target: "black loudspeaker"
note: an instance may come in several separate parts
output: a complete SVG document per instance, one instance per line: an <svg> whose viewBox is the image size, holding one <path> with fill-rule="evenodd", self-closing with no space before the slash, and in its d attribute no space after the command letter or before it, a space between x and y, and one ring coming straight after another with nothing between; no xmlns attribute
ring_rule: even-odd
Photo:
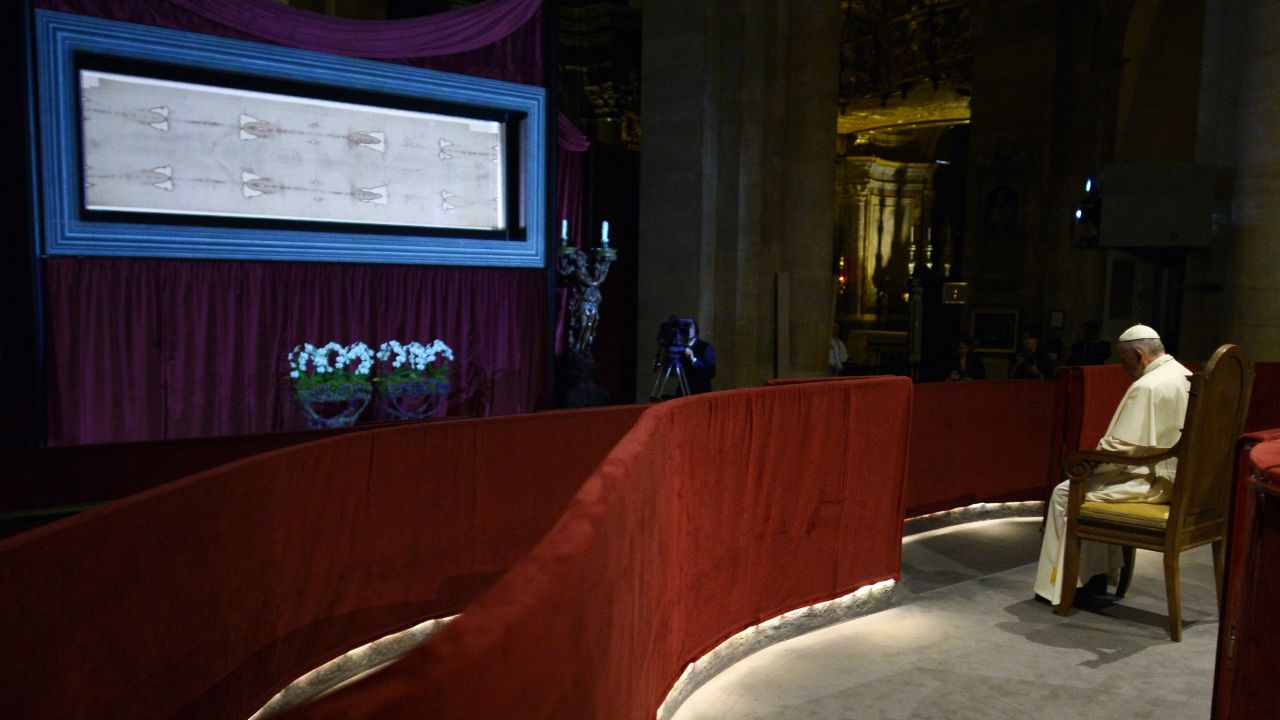
<svg viewBox="0 0 1280 720"><path fill-rule="evenodd" d="M1104 166L1102 180L1101 211L1097 246L1105 248L1162 247L1203 247L1210 246L1216 170L1212 165L1190 164L1117 164Z"/></svg>

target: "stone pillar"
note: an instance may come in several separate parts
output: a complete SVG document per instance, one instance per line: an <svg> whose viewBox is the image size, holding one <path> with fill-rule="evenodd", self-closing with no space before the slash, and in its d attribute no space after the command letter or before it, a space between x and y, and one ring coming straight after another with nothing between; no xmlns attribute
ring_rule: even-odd
<svg viewBox="0 0 1280 720"><path fill-rule="evenodd" d="M1231 341L1242 346L1254 361L1280 361L1280 254L1280 166L1280 127L1276 123L1276 109L1280 102L1280 74L1274 38L1280 35L1280 4L1250 2L1246 0L1209 0L1206 6L1202 92L1197 133L1197 160L1213 163L1224 169L1224 182L1231 190L1220 239L1225 247L1218 258L1208 258L1209 264L1218 261L1222 270L1220 286L1212 275L1201 285L1212 294L1213 287L1225 287L1225 312L1199 324L1208 346ZM1186 304L1195 304L1194 285Z"/></svg>
<svg viewBox="0 0 1280 720"><path fill-rule="evenodd" d="M846 289L841 320L857 319L863 308L862 293L867 281L863 280L864 268L861 259L867 256L865 249L869 243L869 237L866 231L867 219L868 184L865 169L856 168L845 158L836 165L836 179L837 254L845 257Z"/></svg>
<svg viewBox="0 0 1280 720"><path fill-rule="evenodd" d="M735 0L706 4L659 0L644 3L643 74L644 150L641 157L641 201L638 317L639 396L649 396L656 328L670 313L696 315L701 334L715 345L719 358L716 389L756 386L785 366L794 374L824 374L832 308L835 126L840 15L837 3ZM777 301L779 276L788 278L789 324L779 329ZM786 358L777 358L778 347L790 349Z"/></svg>

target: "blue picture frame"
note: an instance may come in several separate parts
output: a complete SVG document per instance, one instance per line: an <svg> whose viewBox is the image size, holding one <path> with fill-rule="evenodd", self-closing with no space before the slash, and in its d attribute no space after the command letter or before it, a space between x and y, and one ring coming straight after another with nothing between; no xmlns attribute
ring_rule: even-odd
<svg viewBox="0 0 1280 720"><path fill-rule="evenodd" d="M546 266L547 193L547 102L544 88L392 64L36 9L34 23L36 61L34 163L40 175L35 194L39 224L36 241L43 256L76 255L522 267ZM86 57L131 68L190 71L306 89L298 96L323 99L332 94L358 93L363 102L397 107L406 102L460 110L461 115L502 121L513 149L507 156L510 221L506 229L491 232L425 228L387 228L348 223L330 226L305 222L227 222L190 214L144 220L84 210L79 71Z"/></svg>

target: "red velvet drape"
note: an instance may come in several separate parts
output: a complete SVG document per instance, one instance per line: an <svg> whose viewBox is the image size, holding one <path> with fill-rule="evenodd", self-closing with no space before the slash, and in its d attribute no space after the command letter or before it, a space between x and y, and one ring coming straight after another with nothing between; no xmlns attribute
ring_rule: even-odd
<svg viewBox="0 0 1280 720"><path fill-rule="evenodd" d="M1230 535L1223 578L1224 590L1217 647L1212 716L1215 720L1245 720L1280 717L1280 694L1274 692L1275 667L1280 655L1274 639L1280 630L1280 616L1274 612L1275 599L1280 596L1280 575L1273 571L1280 556L1280 503L1275 502L1275 488L1280 486L1280 429L1271 425L1271 429L1246 434L1240 439L1237 469L1233 485L1233 513L1229 529Z"/></svg>
<svg viewBox="0 0 1280 720"><path fill-rule="evenodd" d="M333 437L244 459L0 542L0 717L247 717L276 691L318 663L390 631L467 607L463 617L411 656L306 713L342 717L541 718L650 718L685 664L736 631L787 610L898 575L911 384L897 378L706 394L669 403L394 426Z"/></svg>
<svg viewBox="0 0 1280 720"><path fill-rule="evenodd" d="M709 393L650 408L582 488L553 530L487 594L435 638L397 663L289 717L358 718L440 717L455 720L488 718L649 720L684 666L739 630L786 611L898 575L911 384L904 377Z"/></svg>
<svg viewBox="0 0 1280 720"><path fill-rule="evenodd" d="M1051 382L1019 380L995 380L987 381L926 383L915 387L910 466L907 488L907 517L982 502L1044 499L1050 486L1044 481L1053 441L1052 411L1056 386Z"/></svg>
<svg viewBox="0 0 1280 720"><path fill-rule="evenodd" d="M924 383L915 386L912 397L910 450L904 500L906 518L981 502L1001 502L1045 499L1050 486L1043 479L1060 430L1052 422L1055 403L1055 384L1047 382L1016 380L989 381ZM778 386L862 382L864 378L840 377L771 379L765 386ZM867 426L863 417L849 432L863 432Z"/></svg>
<svg viewBox="0 0 1280 720"><path fill-rule="evenodd" d="M405 423L328 438L244 459L0 542L0 718L247 718L287 683L354 646L429 618L454 614L485 591L547 532L589 475L635 422L643 405L428 423Z"/></svg>

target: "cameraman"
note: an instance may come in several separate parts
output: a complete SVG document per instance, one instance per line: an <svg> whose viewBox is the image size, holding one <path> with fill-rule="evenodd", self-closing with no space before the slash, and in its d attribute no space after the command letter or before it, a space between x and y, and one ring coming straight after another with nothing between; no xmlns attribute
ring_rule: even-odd
<svg viewBox="0 0 1280 720"><path fill-rule="evenodd" d="M685 364L685 372L689 388L690 394L698 394L712 391L711 380L715 377L716 359L714 348L710 343L698 338L696 320L690 326L688 332L688 342L684 350Z"/></svg>

